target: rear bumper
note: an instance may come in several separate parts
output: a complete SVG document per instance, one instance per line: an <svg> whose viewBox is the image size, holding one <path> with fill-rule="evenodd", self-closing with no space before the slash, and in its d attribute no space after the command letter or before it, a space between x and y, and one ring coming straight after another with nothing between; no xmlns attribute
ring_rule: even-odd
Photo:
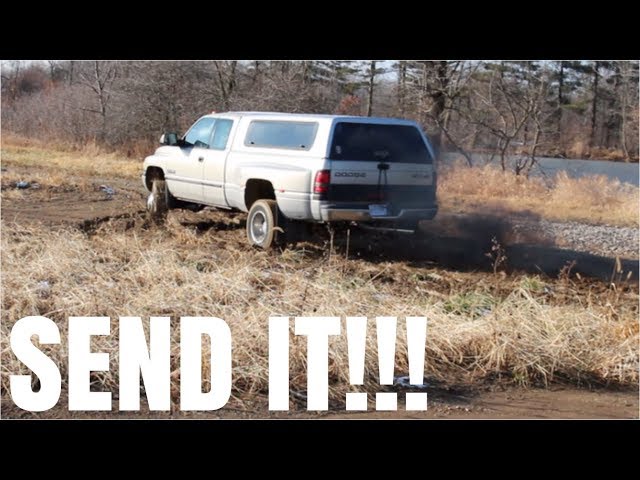
<svg viewBox="0 0 640 480"><path fill-rule="evenodd" d="M321 202L319 206L320 214L322 221L345 221L368 222L416 222L422 220L431 220L436 216L438 209L437 203L425 208L396 208L393 216L378 216L372 217L367 206L360 205L356 206L352 205L343 205L325 202Z"/></svg>

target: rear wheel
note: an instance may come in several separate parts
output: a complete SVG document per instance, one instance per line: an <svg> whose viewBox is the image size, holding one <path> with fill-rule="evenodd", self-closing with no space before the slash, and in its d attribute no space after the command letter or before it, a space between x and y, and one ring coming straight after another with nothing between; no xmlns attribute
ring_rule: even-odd
<svg viewBox="0 0 640 480"><path fill-rule="evenodd" d="M250 244L264 249L268 249L275 246L278 230L277 220L278 218L278 208L275 200L256 200L249 210L246 228L247 230L247 237Z"/></svg>
<svg viewBox="0 0 640 480"><path fill-rule="evenodd" d="M278 223L282 228L284 232L279 232L282 242L293 247L299 242L305 240L308 234L309 229L309 225L303 221L285 218L281 213Z"/></svg>

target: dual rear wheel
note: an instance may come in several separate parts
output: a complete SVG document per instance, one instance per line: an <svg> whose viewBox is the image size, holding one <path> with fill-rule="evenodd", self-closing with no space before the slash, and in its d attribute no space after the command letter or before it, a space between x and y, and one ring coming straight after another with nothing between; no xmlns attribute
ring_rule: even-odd
<svg viewBox="0 0 640 480"><path fill-rule="evenodd" d="M278 208L275 200L267 199L261 199L253 203L249 211L247 219L246 231L248 240L251 245L264 249L268 249L275 246L284 240L284 231L282 227L285 220Z"/></svg>
<svg viewBox="0 0 640 480"><path fill-rule="evenodd" d="M246 229L247 237L250 244L263 249L269 249L275 246L284 239L284 231L281 226L285 221L284 217L280 214L275 200L267 199L261 199L253 203L248 214ZM146 202L147 217L157 223L162 223L166 218L168 210L177 207L177 201L168 190L165 180L156 179L152 180L152 187Z"/></svg>
<svg viewBox="0 0 640 480"><path fill-rule="evenodd" d="M264 249L269 249L278 246L283 247L288 244L294 244L305 238L308 225L304 222L288 218L284 216L278 207L276 201L271 199L262 199L254 202L249 210L246 227L247 239L251 245Z"/></svg>

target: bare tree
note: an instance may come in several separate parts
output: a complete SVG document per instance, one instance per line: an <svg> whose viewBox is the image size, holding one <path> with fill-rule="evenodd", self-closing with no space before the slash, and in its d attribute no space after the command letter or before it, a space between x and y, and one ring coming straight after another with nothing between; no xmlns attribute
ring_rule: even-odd
<svg viewBox="0 0 640 480"><path fill-rule="evenodd" d="M558 61L558 76L557 99L557 119L556 130L559 139L562 133L562 126L563 106L565 102L563 94L564 89L565 73L565 61Z"/></svg>
<svg viewBox="0 0 640 480"><path fill-rule="evenodd" d="M18 87L18 80L21 74L22 65L22 61L3 61L0 69L2 82L2 91L6 93L7 98L11 101L13 101L19 96Z"/></svg>
<svg viewBox="0 0 640 480"><path fill-rule="evenodd" d="M459 100L479 64L459 61L421 61L407 63L406 68L409 79L406 86L402 88L402 101L407 105L412 104L417 106L413 113L423 124L431 135L435 148L440 149L446 143L465 157L469 165L473 164L472 159L462 146L465 138L451 131L450 126L453 112L459 109Z"/></svg>
<svg viewBox="0 0 640 480"><path fill-rule="evenodd" d="M74 81L74 69L76 62L77 61L71 60L70 60L68 64L68 69L67 74L68 84L69 86L73 85Z"/></svg>
<svg viewBox="0 0 640 480"><path fill-rule="evenodd" d="M473 116L475 122L492 135L495 139L501 167L503 171L507 169L509 157L513 155L513 168L516 175L528 174L535 163L543 132L543 108L547 93L548 81L544 72L536 72L530 67L523 72L517 64L502 62L491 67L486 93L475 92L483 108ZM530 125L533 130L533 138L529 138L528 131Z"/></svg>
<svg viewBox="0 0 640 480"><path fill-rule="evenodd" d="M405 103L407 83L407 61L400 61L396 64L397 72L397 88L396 92L398 109L400 116L405 116Z"/></svg>
<svg viewBox="0 0 640 480"><path fill-rule="evenodd" d="M369 65L368 78L368 91L367 116L372 116L373 102L376 71L376 61L372 60Z"/></svg>
<svg viewBox="0 0 640 480"><path fill-rule="evenodd" d="M378 67L376 60L372 60L368 62L368 68L366 68L367 86L367 109L366 116L372 116L374 100L374 91L376 83L376 76L386 73L386 69Z"/></svg>
<svg viewBox="0 0 640 480"><path fill-rule="evenodd" d="M599 94L598 86L599 88L600 70L600 61L595 61L592 67L593 80L592 81L592 96L591 119L591 129L589 141L589 145L592 149L596 144L597 119Z"/></svg>
<svg viewBox="0 0 640 480"><path fill-rule="evenodd" d="M215 68L217 76L218 86L221 98L221 102L224 110L229 110L233 93L236 86L236 72L238 61L214 61L213 64Z"/></svg>
<svg viewBox="0 0 640 480"><path fill-rule="evenodd" d="M49 66L50 76L50 81L53 82L55 81L56 67L56 62L51 60L48 60L47 62Z"/></svg>
<svg viewBox="0 0 640 480"><path fill-rule="evenodd" d="M620 67L621 87L619 91L620 99L620 114L621 118L620 127L620 139L621 147L624 153L625 161L629 161L632 156L631 150L629 147L629 137L638 139L638 89L639 73L638 62L621 62ZM636 140L634 153L637 157L638 151L638 144Z"/></svg>
<svg viewBox="0 0 640 480"><path fill-rule="evenodd" d="M100 115L101 121L100 138L104 137L107 125L107 117L108 109L112 95L111 87L118 75L118 65L116 62L104 61L93 61L89 67L84 69L80 74L80 83L90 89L95 96L97 107L81 107L84 111L92 112Z"/></svg>

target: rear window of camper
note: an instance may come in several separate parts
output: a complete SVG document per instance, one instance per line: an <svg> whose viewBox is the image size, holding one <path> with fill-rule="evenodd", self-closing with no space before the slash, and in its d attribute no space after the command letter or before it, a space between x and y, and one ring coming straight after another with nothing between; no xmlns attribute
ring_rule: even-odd
<svg viewBox="0 0 640 480"><path fill-rule="evenodd" d="M335 126L330 154L331 160L383 162L394 163L429 164L433 161L420 132L416 127L409 125L394 125L348 122L339 122Z"/></svg>

